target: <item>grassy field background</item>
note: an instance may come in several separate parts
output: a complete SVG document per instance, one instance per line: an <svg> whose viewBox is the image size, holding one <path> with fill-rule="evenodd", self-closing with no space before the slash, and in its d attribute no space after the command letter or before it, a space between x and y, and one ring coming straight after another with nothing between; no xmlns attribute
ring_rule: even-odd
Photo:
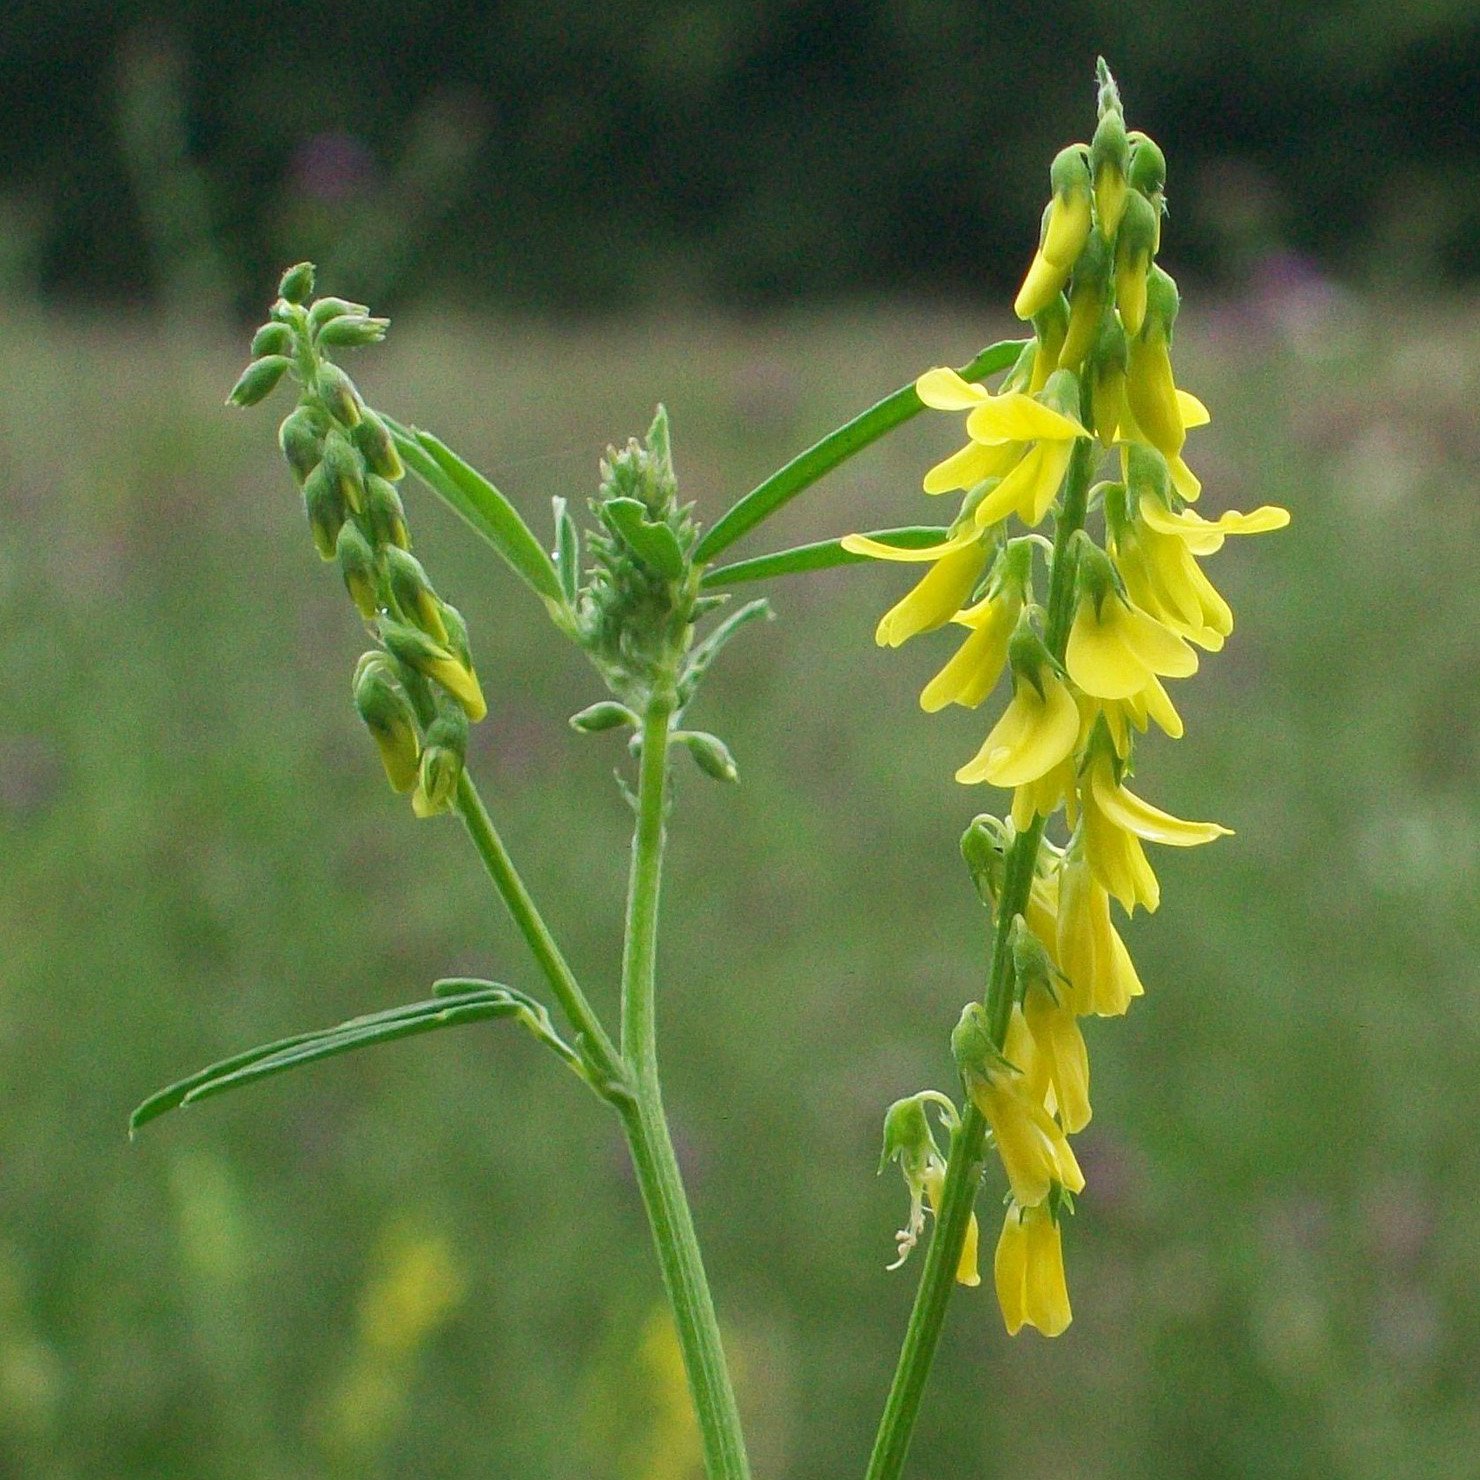
<svg viewBox="0 0 1480 1480"><path fill-rule="evenodd" d="M695 1455L636 1192L611 1118L514 1031L476 1027L339 1061L168 1120L128 1145L127 1111L158 1084L253 1042L420 996L434 977L463 970L534 989L537 977L454 823L417 823L387 789L348 700L363 637L333 572L319 567L272 439L279 411L223 411L245 339L183 326L35 318L12 306L0 324L0 1473L26 1477L531 1477L689 1480ZM1480 1435L1480 1243L1469 1198L1480 1173L1476 581L1480 321L1469 307L1356 300L1306 285L1183 315L1178 374L1215 412L1193 449L1210 508L1286 503L1290 530L1228 547L1209 567L1240 618L1230 647L1179 693L1188 738L1146 747L1140 788L1170 810L1236 827L1218 847L1157 857L1166 903L1126 931L1149 991L1127 1020L1090 1025L1096 1117L1081 1141L1090 1186L1067 1242L1076 1324L1058 1342L1005 1338L988 1289L956 1298L911 1469L936 1477L1411 1477L1468 1473ZM983 715L922 716L914 700L950 639L880 653L870 635L902 574L863 567L777 586L777 621L736 641L692 717L732 744L743 784L727 790L680 766L660 965L667 1090L762 1476L824 1480L860 1473L917 1274L885 1275L903 1190L873 1175L882 1107L902 1092L951 1082L947 1032L980 981L986 921L955 852L965 821L1002 798L950 780L983 733ZM783 458L930 363L959 363L1010 326L935 304L733 324L704 319L579 330L510 322L408 320L352 367L373 404L436 430L495 478L544 532L549 495L585 498L599 451L669 404L681 483L707 521ZM465 616L491 708L471 761L513 850L597 999L611 1004L628 820L610 773L621 746L563 723L599 691L522 590L438 505L410 492L418 555ZM917 483L959 432L945 417L913 425L812 491L739 551L934 516Z"/></svg>

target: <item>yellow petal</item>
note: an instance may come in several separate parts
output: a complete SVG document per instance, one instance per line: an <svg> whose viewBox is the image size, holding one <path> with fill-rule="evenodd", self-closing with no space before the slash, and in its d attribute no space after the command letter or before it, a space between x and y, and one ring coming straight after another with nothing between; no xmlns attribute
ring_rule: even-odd
<svg viewBox="0 0 1480 1480"><path fill-rule="evenodd" d="M1150 672L1147 666L1127 643L1123 626L1116 613L1128 610L1118 598L1111 594L1102 605L1103 620L1095 613L1093 600L1081 601L1072 625L1066 649L1066 668L1071 678L1085 694L1104 699L1123 699L1145 687Z"/></svg>
<svg viewBox="0 0 1480 1480"><path fill-rule="evenodd" d="M1176 393L1177 400L1184 429L1189 429L1209 424L1211 418L1207 407L1196 397L1190 393L1179 388Z"/></svg>
<svg viewBox="0 0 1480 1480"><path fill-rule="evenodd" d="M1169 454L1168 459L1168 467L1172 483L1177 492L1188 502L1194 502L1200 495L1202 484L1179 454Z"/></svg>
<svg viewBox="0 0 1480 1480"><path fill-rule="evenodd" d="M1164 687L1154 676L1139 697L1145 706L1146 712L1170 738L1177 739L1184 735L1183 723Z"/></svg>
<svg viewBox="0 0 1480 1480"><path fill-rule="evenodd" d="M1046 448L1043 443L1031 447L995 488L991 490L976 508L973 519L976 529L982 530L1019 512L1027 495L1035 491L1042 472Z"/></svg>
<svg viewBox="0 0 1480 1480"><path fill-rule="evenodd" d="M986 563L987 552L979 542L972 541L944 556L880 621L874 637L878 645L896 647L913 636L943 626L958 611L970 594Z"/></svg>
<svg viewBox="0 0 1480 1480"><path fill-rule="evenodd" d="M1197 655L1185 640L1153 617L1133 607L1123 607L1117 619L1122 640L1150 672L1173 678L1187 677L1196 672L1198 665Z"/></svg>
<svg viewBox="0 0 1480 1480"><path fill-rule="evenodd" d="M981 618L955 654L925 688L920 697L921 708L932 714L954 702L970 709L978 706L994 688L1006 663L1010 636L1016 621L1018 604L989 599L971 610L981 613Z"/></svg>
<svg viewBox="0 0 1480 1480"><path fill-rule="evenodd" d="M935 367L923 373L916 381L915 390L923 404L933 409L952 411L969 409L990 398L990 393L979 385L966 381L955 370L945 367Z"/></svg>
<svg viewBox="0 0 1480 1480"><path fill-rule="evenodd" d="M893 546L860 534L849 534L841 540L842 547L849 552L883 560L907 563L920 563L938 561L979 542L979 536L975 530L969 528L939 544L921 548L905 548Z"/></svg>
<svg viewBox="0 0 1480 1480"><path fill-rule="evenodd" d="M1232 831L1216 823L1186 821L1175 817L1157 808L1112 782L1103 767L1096 767L1092 773L1091 786L1096 804L1106 820L1116 827L1147 841L1173 846L1194 846L1210 842L1221 836L1232 835Z"/></svg>
<svg viewBox="0 0 1480 1480"><path fill-rule="evenodd" d="M957 781L968 785L983 781L1009 789L1031 782L1054 768L1071 753L1079 735L1079 713L1073 698L1062 682L1049 671L1043 672L1044 696L1025 680L1020 680L1011 703L990 733L976 757L956 772Z"/></svg>
<svg viewBox="0 0 1480 1480"><path fill-rule="evenodd" d="M1064 1271L1060 1228L1043 1209L1031 1210L1026 1223L1024 1322L1034 1325L1046 1338L1056 1336L1066 1330L1072 1318Z"/></svg>
<svg viewBox="0 0 1480 1480"><path fill-rule="evenodd" d="M1022 1223L1021 1210L1015 1205L1009 1207L996 1248L994 1259L994 1281L999 1304L1008 1335L1017 1335L1026 1321L1026 1283L1028 1248L1027 1232Z"/></svg>
<svg viewBox="0 0 1480 1480"><path fill-rule="evenodd" d="M966 446L934 466L925 474L922 485L924 492L931 495L969 489L989 477L1002 475L1000 449L969 441Z"/></svg>
<svg viewBox="0 0 1480 1480"><path fill-rule="evenodd" d="M975 441L986 443L1046 440L1055 441L1072 440L1086 434L1078 422L1019 391L991 397L974 408L967 419L967 434Z"/></svg>
<svg viewBox="0 0 1480 1480"><path fill-rule="evenodd" d="M1075 193L1070 195L1056 195L1051 205L1041 248L1043 256L1050 262L1067 270L1073 266L1083 249L1089 235L1091 224L1091 209L1089 193Z"/></svg>
<svg viewBox="0 0 1480 1480"><path fill-rule="evenodd" d="M1070 265L1059 266L1051 263L1041 250L1036 252L1014 302L1014 312L1019 319L1027 321L1048 305L1062 288L1069 275Z"/></svg>

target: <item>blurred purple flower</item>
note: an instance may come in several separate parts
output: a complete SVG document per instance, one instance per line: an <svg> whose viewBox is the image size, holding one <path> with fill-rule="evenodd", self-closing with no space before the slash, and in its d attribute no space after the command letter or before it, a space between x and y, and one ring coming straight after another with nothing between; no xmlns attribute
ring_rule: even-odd
<svg viewBox="0 0 1480 1480"><path fill-rule="evenodd" d="M300 194L325 203L339 203L362 193L373 183L378 172L375 160L368 146L359 137L343 130L326 130L303 139L294 152L290 168L290 177L293 189Z"/></svg>

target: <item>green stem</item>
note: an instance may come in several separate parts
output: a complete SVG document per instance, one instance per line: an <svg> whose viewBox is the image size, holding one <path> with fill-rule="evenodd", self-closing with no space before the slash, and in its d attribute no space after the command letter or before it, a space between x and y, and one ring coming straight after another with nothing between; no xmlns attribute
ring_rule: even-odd
<svg viewBox="0 0 1480 1480"><path fill-rule="evenodd" d="M849 458L924 409L912 382L881 400L798 455L737 501L704 535L694 553L694 563L704 565L802 491ZM974 382L1011 366L1021 353L1024 341L1004 341L982 350L970 363L958 370L964 379Z"/></svg>
<svg viewBox="0 0 1480 1480"><path fill-rule="evenodd" d="M677 702L671 681L655 688L644 713L637 818L631 861L622 983L622 1053L632 1077L633 1097L619 1104L671 1307L699 1424L707 1474L711 1480L748 1480L749 1472L738 1410L724 1356L718 1323L661 1098L656 1051L655 1010L657 927L664 843L670 727Z"/></svg>
<svg viewBox="0 0 1480 1480"><path fill-rule="evenodd" d="M986 1121L970 1101L952 1140L944 1186L916 1298L866 1474L866 1480L896 1480L901 1475L943 1324L984 1165ZM1040 817L1015 840L1008 854L997 906L985 1003L993 1043L1002 1049L1012 1008L1011 928L1014 917L1026 910L1046 819ZM1076 444L1054 538L1045 640L1054 657L1062 662L1073 612L1075 562L1070 540L1084 522L1093 457L1093 443L1086 438Z"/></svg>
<svg viewBox="0 0 1480 1480"><path fill-rule="evenodd" d="M470 774L464 769L457 792L457 810L495 886L546 977L563 1012L579 1039L577 1045L605 1082L595 1086L604 1093L622 1084L626 1077L624 1065L554 939L517 870L484 805Z"/></svg>

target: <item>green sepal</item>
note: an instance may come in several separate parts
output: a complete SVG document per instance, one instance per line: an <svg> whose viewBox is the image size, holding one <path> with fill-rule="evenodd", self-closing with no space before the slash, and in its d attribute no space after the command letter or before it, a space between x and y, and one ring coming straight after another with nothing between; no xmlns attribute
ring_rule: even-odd
<svg viewBox="0 0 1480 1480"><path fill-rule="evenodd" d="M672 735L673 742L686 748L700 771L717 781L733 784L739 781L738 767L728 747L717 737L707 732L691 731L677 731Z"/></svg>
<svg viewBox="0 0 1480 1480"><path fill-rule="evenodd" d="M258 327L251 342L250 352L254 358L269 355L286 355L292 352L294 344L294 336L290 327L278 322L271 322Z"/></svg>
<svg viewBox="0 0 1480 1480"><path fill-rule="evenodd" d="M841 463L924 409L912 381L830 433L760 483L738 501L709 529L692 555L696 564L706 563ZM986 348L958 372L968 381L979 381L1010 366L1021 352L1022 342L1003 341Z"/></svg>
<svg viewBox="0 0 1480 1480"><path fill-rule="evenodd" d="M304 261L290 268L283 274L279 286L279 296L286 302L293 305L301 305L313 292L315 273L314 263Z"/></svg>
<svg viewBox="0 0 1480 1480"><path fill-rule="evenodd" d="M158 1116L298 1066L376 1044L473 1021L504 1017L515 1018L585 1078L585 1070L574 1050L555 1033L545 1008L527 995L499 984L480 984L475 988L355 1018L333 1027L286 1037L227 1058L155 1093L136 1108L129 1120L130 1135Z"/></svg>
<svg viewBox="0 0 1480 1480"><path fill-rule="evenodd" d="M701 579L701 587L728 586L785 575L817 571L870 562L874 558L846 551L840 538L811 543L706 570ZM925 548L946 539L947 529L937 526L911 526L869 532L866 537L897 548Z"/></svg>
<svg viewBox="0 0 1480 1480"><path fill-rule="evenodd" d="M553 559L562 590L568 605L573 609L579 592L580 571L579 536L575 522L568 509L566 499L557 496L551 499L556 538Z"/></svg>
<svg viewBox="0 0 1480 1480"><path fill-rule="evenodd" d="M600 733L624 726L637 728L640 723L639 717L627 706L612 700L597 701L571 716L568 722L573 730L585 734Z"/></svg>
<svg viewBox="0 0 1480 1480"><path fill-rule="evenodd" d="M243 371L227 397L227 404L245 408L255 405L274 390L291 364L291 360L283 354L268 354L252 361Z"/></svg>
<svg viewBox="0 0 1480 1480"><path fill-rule="evenodd" d="M649 520L646 507L640 500L622 497L609 499L599 505L599 510L608 527L624 541L640 561L666 580L681 580L685 569L685 559L676 535L667 522Z"/></svg>
<svg viewBox="0 0 1480 1480"><path fill-rule="evenodd" d="M499 554L502 559L542 598L553 613L568 611L560 579L552 559L506 497L490 482L432 434L404 427L382 414L405 464Z"/></svg>

